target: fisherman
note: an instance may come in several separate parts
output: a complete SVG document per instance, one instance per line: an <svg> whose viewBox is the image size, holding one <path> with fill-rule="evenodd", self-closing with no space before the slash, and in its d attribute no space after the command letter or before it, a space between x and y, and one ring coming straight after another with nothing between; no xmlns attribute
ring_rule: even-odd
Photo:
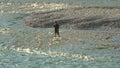
<svg viewBox="0 0 120 68"><path fill-rule="evenodd" d="M59 30L59 23L58 25L57 21L55 21L54 25L53 25L55 29L55 38L56 36L60 37Z"/></svg>

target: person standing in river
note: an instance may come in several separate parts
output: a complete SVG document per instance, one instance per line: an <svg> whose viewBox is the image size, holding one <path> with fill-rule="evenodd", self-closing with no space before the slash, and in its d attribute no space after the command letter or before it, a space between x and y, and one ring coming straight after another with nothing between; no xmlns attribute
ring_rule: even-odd
<svg viewBox="0 0 120 68"><path fill-rule="evenodd" d="M54 26L53 24L55 31L55 38L56 36L60 37L59 30L59 23L58 25L57 21L55 21Z"/></svg>

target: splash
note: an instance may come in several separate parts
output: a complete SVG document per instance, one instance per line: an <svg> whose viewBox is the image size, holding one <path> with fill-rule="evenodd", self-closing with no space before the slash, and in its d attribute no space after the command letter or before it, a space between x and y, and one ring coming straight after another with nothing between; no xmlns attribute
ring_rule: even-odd
<svg viewBox="0 0 120 68"><path fill-rule="evenodd" d="M6 34L10 33L11 30L8 28L1 28L0 31L1 34Z"/></svg>
<svg viewBox="0 0 120 68"><path fill-rule="evenodd" d="M55 52L51 51L45 52L44 51L36 50L32 50L28 48L25 49L21 48L12 48L12 50L19 52L23 52L29 54L38 54L47 56L52 57L63 57L75 59L81 60L81 59L85 61L90 61L94 60L94 58L88 55L76 54L67 53L63 52L57 52L53 51Z"/></svg>

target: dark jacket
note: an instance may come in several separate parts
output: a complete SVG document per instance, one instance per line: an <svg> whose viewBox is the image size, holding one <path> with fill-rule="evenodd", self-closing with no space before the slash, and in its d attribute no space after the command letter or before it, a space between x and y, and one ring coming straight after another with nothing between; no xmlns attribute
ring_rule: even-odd
<svg viewBox="0 0 120 68"><path fill-rule="evenodd" d="M55 30L59 30L59 24L55 23L54 26Z"/></svg>

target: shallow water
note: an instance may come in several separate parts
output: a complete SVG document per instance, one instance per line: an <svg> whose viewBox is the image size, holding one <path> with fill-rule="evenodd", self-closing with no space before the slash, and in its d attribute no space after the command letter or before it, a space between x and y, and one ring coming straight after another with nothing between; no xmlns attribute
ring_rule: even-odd
<svg viewBox="0 0 120 68"><path fill-rule="evenodd" d="M33 28L25 26L24 22L24 18L30 15L31 12L35 12L32 10L31 9L31 7L26 7L26 5L23 5L22 3L22 7L30 8L30 10L24 10L24 11L20 9L19 13L15 13L10 11L12 10L10 9L5 9L8 8L9 5L1 7L5 11L4 13L0 15L0 40L0 68L120 68L120 43L120 33L118 32L110 31L105 31L85 30L74 30L62 29L61 32L64 35L61 41L54 42L53 39L53 31L50 27L50 29L44 28ZM112 36L109 40L105 40L104 37L105 35ZM51 4L44 5L48 8L46 9L49 9L52 7L47 6ZM17 11L20 7L16 8L12 8L16 10L13 11ZM50 6L56 7L54 3ZM30 13L23 13L27 11L31 11ZM113 46L115 45L118 47L117 48ZM27 6L28 6L32 4L27 4ZM57 9L59 9L59 6L57 6ZM13 7L17 7L12 5L11 5ZM50 42L51 44L51 45L49 44ZM23 11L22 13L20 12ZM23 0L19 0L21 1Z"/></svg>
<svg viewBox="0 0 120 68"><path fill-rule="evenodd" d="M50 45L47 43L52 41L52 35L48 33L52 32L52 29L44 29L46 28L38 29L32 28L24 26L23 28L19 27L15 27L15 25L13 25L13 26L8 29L7 29L4 27L3 26L0 30L0 67L3 68L44 68L119 68L120 66L120 48L115 48L115 49L108 46L106 47L108 48L100 48L100 45L96 44L101 40L96 40L94 39L99 39L103 36L108 34L112 34L110 32L106 32L91 30L80 30L75 31L69 30L61 30L61 33L64 34L64 38L60 41L57 41L60 43L57 43ZM113 39L112 38L107 42L110 42L111 40L117 40L120 38L113 36ZM95 37L94 37L97 33L99 33L101 34ZM119 41L116 41L116 44L119 46ZM120 36L119 34L115 33L116 36ZM20 24L15 24L18 26L20 26ZM21 26L23 25L22 22L18 22L22 24ZM102 42L105 43L105 42L106 41ZM17 29L14 29L15 28ZM48 36L45 36L46 35Z"/></svg>

